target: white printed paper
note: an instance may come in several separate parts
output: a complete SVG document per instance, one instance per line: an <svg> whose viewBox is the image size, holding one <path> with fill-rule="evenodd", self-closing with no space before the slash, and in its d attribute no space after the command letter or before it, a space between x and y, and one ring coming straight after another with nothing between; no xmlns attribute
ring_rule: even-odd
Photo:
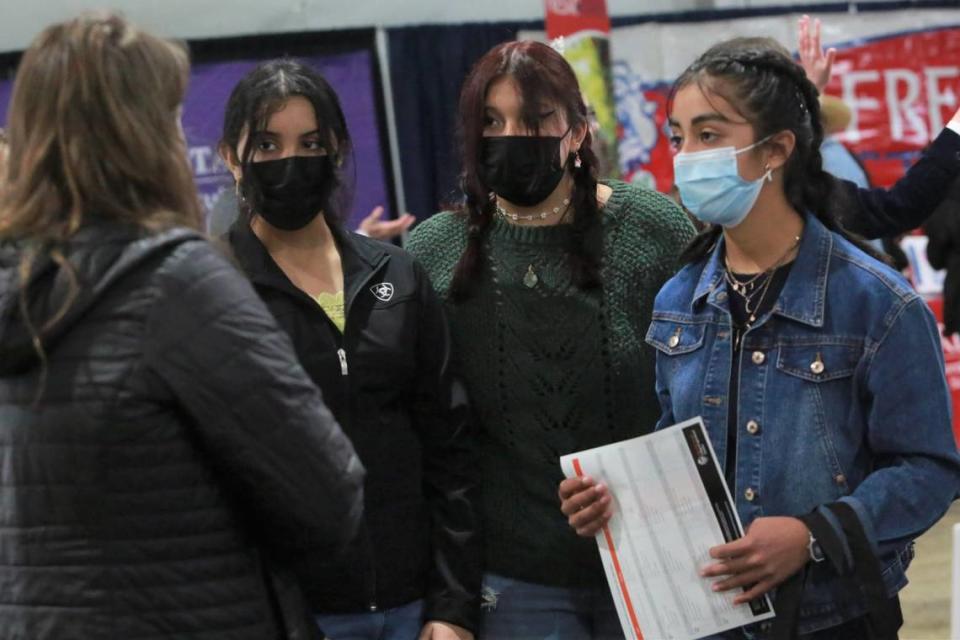
<svg viewBox="0 0 960 640"><path fill-rule="evenodd" d="M614 501L614 516L597 538L603 564L626 638L637 640L691 640L774 617L772 605L767 596L736 607L732 601L740 589L717 594L710 589L714 579L701 578L699 571L710 562L709 549L742 536L742 526L701 419L696 418L648 435L564 456L560 461L565 476L588 475L608 486Z"/></svg>

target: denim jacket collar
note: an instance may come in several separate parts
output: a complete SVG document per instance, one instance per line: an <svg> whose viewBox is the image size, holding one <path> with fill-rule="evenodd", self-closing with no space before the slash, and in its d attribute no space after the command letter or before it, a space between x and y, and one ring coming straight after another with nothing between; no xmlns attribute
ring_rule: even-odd
<svg viewBox="0 0 960 640"><path fill-rule="evenodd" d="M829 262L833 247L833 236L815 216L804 214L805 227L797 256L773 312L780 315L814 327L823 326ZM700 277L692 301L692 306L696 306L706 297L708 303L725 309L726 288L724 284L724 266L723 262L724 240L722 234L710 255Z"/></svg>

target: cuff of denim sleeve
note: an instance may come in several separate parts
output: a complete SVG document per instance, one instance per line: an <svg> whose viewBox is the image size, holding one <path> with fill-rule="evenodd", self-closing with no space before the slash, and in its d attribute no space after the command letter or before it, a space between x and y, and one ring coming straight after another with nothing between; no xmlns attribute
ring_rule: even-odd
<svg viewBox="0 0 960 640"><path fill-rule="evenodd" d="M857 516L865 533L872 552L876 557L880 558L878 539L872 518L863 502L857 498L852 496L843 496L837 502L842 502L848 505L853 509Z"/></svg>

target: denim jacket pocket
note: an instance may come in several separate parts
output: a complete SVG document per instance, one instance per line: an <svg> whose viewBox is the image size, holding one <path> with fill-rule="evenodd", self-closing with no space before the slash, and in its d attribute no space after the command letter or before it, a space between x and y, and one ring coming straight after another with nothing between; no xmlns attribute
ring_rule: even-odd
<svg viewBox="0 0 960 640"><path fill-rule="evenodd" d="M797 425L802 425L803 435L791 433L795 439L785 439L780 443L790 451L790 461L780 470L793 475L805 473L806 482L789 490L790 498L784 506L794 513L806 512L810 506L835 500L850 493L850 474L855 472L853 461L855 456L849 435L842 426L852 387L852 380L862 355L862 344L859 340L840 337L822 336L815 340L784 341L778 348L776 370L784 376L776 385L776 393L791 400L790 408L784 410Z"/></svg>
<svg viewBox="0 0 960 640"><path fill-rule="evenodd" d="M646 342L667 355L682 355L696 350L703 345L705 324L701 323L691 323L675 320L653 318L646 336Z"/></svg>
<svg viewBox="0 0 960 640"><path fill-rule="evenodd" d="M851 341L837 344L788 344L780 346L776 366L781 372L815 383L826 382L852 376L862 355L861 344Z"/></svg>

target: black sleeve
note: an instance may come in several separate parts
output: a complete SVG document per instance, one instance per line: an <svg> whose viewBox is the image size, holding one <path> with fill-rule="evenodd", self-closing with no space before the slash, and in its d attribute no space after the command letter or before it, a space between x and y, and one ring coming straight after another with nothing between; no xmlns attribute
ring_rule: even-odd
<svg viewBox="0 0 960 640"><path fill-rule="evenodd" d="M842 221L847 229L868 238L893 237L920 226L933 212L946 196L954 180L960 173L960 135L946 127L921 157L890 189L877 188L863 189L846 180L836 180L836 187L840 192L845 211Z"/></svg>
<svg viewBox="0 0 960 640"><path fill-rule="evenodd" d="M923 230L928 237L927 256L930 263L935 269L946 269L951 259L956 259L960 245L960 177L954 181L946 198L935 210L923 226Z"/></svg>
<svg viewBox="0 0 960 640"><path fill-rule="evenodd" d="M953 208L957 205L948 201L953 207L940 205L923 225L924 231L928 238L926 249L927 260L934 269L945 269L949 258L953 251L954 239L951 232L950 217L960 217L960 211Z"/></svg>
<svg viewBox="0 0 960 640"><path fill-rule="evenodd" d="M474 427L465 389L450 363L450 336L445 314L426 273L418 263L414 263L419 294L420 324L417 348L418 359L417 388L414 404L414 420L423 447L424 491L431 513L432 564L428 582L425 619L449 622L475 632L478 625L482 568L478 507L479 475Z"/></svg>
<svg viewBox="0 0 960 640"><path fill-rule="evenodd" d="M227 488L240 502L267 549L283 554L316 549L332 550L350 540L362 517L363 468L350 443L322 401L320 393L299 364L289 341L246 279L206 242L193 242L179 246L157 274L160 295L150 314L146 350L147 366L166 383L193 422L200 443Z"/></svg>

